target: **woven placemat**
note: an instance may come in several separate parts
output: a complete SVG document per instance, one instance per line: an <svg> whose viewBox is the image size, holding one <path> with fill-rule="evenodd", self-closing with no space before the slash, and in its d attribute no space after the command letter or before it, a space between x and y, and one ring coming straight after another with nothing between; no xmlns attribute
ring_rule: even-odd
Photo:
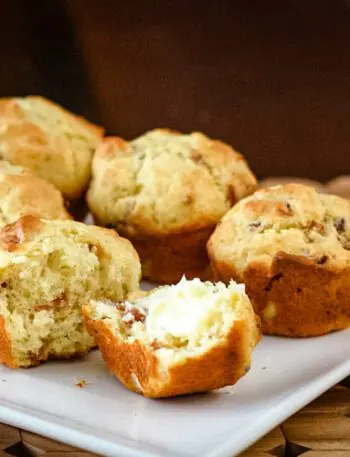
<svg viewBox="0 0 350 457"><path fill-rule="evenodd" d="M350 457L350 378L347 378L344 382L334 387L272 431L248 450L243 453L241 457L296 457L302 455L306 457ZM7 425L0 424L0 457L16 456L21 457L90 457L95 455L33 434Z"/></svg>

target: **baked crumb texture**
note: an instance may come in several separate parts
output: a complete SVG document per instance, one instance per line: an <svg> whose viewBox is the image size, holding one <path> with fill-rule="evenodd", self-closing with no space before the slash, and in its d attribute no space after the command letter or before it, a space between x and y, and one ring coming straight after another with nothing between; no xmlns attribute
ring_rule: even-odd
<svg viewBox="0 0 350 457"><path fill-rule="evenodd" d="M89 184L92 156L98 144L102 141L103 129L67 111L58 105L42 97L33 96L22 98L0 99L0 157L13 164L29 168L56 186L68 200L76 199L80 197Z"/></svg>
<svg viewBox="0 0 350 457"><path fill-rule="evenodd" d="M86 330L82 318L81 307L91 299L100 299L104 297L115 300L121 300L138 288L141 268L137 254L128 241L121 238L113 231L69 221L44 221L34 217L27 216L15 223L5 226L0 233L0 362L13 368L33 366L48 359L70 358L85 354L96 344Z"/></svg>
<svg viewBox="0 0 350 457"><path fill-rule="evenodd" d="M208 243L208 249L215 278L227 282L233 279L245 282L248 294L256 311L261 317L263 331L268 334L295 336L310 336L323 334L350 326L350 202L339 197L319 193L313 188L298 184L287 184L262 190L241 201L224 216Z"/></svg>
<svg viewBox="0 0 350 457"><path fill-rule="evenodd" d="M188 282L184 277L177 285L159 287L148 294L133 302L128 301L116 303L105 301L93 301L83 307L83 312L89 332L95 337L103 357L109 368L127 388L148 397L167 397L207 391L236 383L250 368L252 350L261 337L254 311L242 285L237 284L231 281L227 287L222 283L201 282L198 278Z"/></svg>
<svg viewBox="0 0 350 457"><path fill-rule="evenodd" d="M97 150L93 162L92 180L88 193L88 201L90 209L99 224L112 227L131 240L140 254L144 277L163 283L179 282L184 272L188 278L199 277L206 280L209 276L209 264L205 245L217 222L237 201L253 192L257 185L256 180L243 157L229 146L219 141L211 139L200 133L183 134L163 129L156 129L128 142L120 138L107 138Z"/></svg>
<svg viewBox="0 0 350 457"><path fill-rule="evenodd" d="M63 198L59 190L55 188L52 184L40 177L30 170L19 166L15 166L5 161L0 161L0 228L17 220L26 215L31 215L46 219L70 219L70 215L66 211Z"/></svg>

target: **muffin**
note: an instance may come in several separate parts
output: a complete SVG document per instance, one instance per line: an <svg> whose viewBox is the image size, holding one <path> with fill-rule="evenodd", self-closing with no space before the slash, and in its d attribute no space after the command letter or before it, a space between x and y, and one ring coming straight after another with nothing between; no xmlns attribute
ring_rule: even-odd
<svg viewBox="0 0 350 457"><path fill-rule="evenodd" d="M309 187L314 187L318 192L325 193L329 193L325 185L320 182L308 179L295 177L285 176L278 176L274 177L270 177L263 180L259 182L259 189L276 186L277 185L281 185L293 183L305 185Z"/></svg>
<svg viewBox="0 0 350 457"><path fill-rule="evenodd" d="M208 239L218 221L231 207L237 201L254 191L256 187L256 180L242 156L236 152L229 146L219 141L211 139L200 133L193 133L186 135L163 129L156 129L129 142L119 138L107 138L97 150L93 162L92 180L88 193L88 204L98 224L114 228L120 233L131 240L140 255L144 277L160 283L173 283L179 281L184 273L189 278L197 277L206 279L211 275L205 246Z"/></svg>
<svg viewBox="0 0 350 457"><path fill-rule="evenodd" d="M350 200L350 175L344 175L336 178L330 181L326 184L326 187L329 193L339 196L346 199Z"/></svg>
<svg viewBox="0 0 350 457"><path fill-rule="evenodd" d="M25 215L31 215L46 219L69 219L70 215L66 211L63 198L60 192L49 182L41 178L30 170L18 166L14 166L5 161L0 161L0 228L15 221Z"/></svg>
<svg viewBox="0 0 350 457"><path fill-rule="evenodd" d="M31 96L23 98L0 99L0 157L15 165L19 165L30 168L43 178L49 181L57 187L68 200L78 199L87 187L90 177L92 156L94 151L102 139L103 133L102 129L71 113L43 97Z"/></svg>
<svg viewBox="0 0 350 457"><path fill-rule="evenodd" d="M99 299L124 300L128 293L138 289L141 268L137 254L128 241L121 238L113 231L86 225L72 221L46 221L27 215L15 223L5 226L0 232L0 362L12 368L28 367L52 358L69 358L83 355L96 345L85 329L81 309L91 299Z"/></svg>
<svg viewBox="0 0 350 457"><path fill-rule="evenodd" d="M116 303L101 301L93 301L82 308L88 329L95 338L105 361L109 368L126 387L147 397L167 397L207 391L236 383L250 368L252 350L260 338L260 333L252 306L242 286L231 281L227 287L221 283L214 284L196 279L189 281L183 279L176 285L164 286L154 290L144 297L132 302L128 301Z"/></svg>
<svg viewBox="0 0 350 457"><path fill-rule="evenodd" d="M292 336L315 336L350 326L350 202L339 197L319 193L313 188L296 184L287 184L262 190L241 201L225 215L207 244L215 278L228 282L232 279L244 282L255 310L261 316L263 333L270 334Z"/></svg>

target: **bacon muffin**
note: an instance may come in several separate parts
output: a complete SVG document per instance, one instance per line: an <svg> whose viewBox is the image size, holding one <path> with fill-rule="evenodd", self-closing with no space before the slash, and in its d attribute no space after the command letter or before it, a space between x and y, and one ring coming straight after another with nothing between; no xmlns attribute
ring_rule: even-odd
<svg viewBox="0 0 350 457"><path fill-rule="evenodd" d="M16 98L0 99L0 157L14 165L20 165L31 169L43 178L55 185L68 200L78 199L86 189L90 180L92 155L102 139L103 129L69 112L58 105L42 97L36 96L30 96L23 98Z"/></svg>
<svg viewBox="0 0 350 457"><path fill-rule="evenodd" d="M88 329L97 342L103 357L109 368L127 388L148 397L167 397L207 391L236 383L250 368L252 351L260 338L260 332L254 311L242 285L236 284L232 281L227 287L221 283L201 282L198 278L188 282L184 277L177 285L159 287L143 297L130 302L115 303L103 301L94 301L82 308Z"/></svg>
<svg viewBox="0 0 350 457"><path fill-rule="evenodd" d="M350 202L339 197L319 193L313 188L298 184L288 184L261 190L240 202L226 214L209 240L208 249L215 278L228 282L231 278L244 282L256 312L261 316L263 333L290 336L308 336L321 335L331 331L350 327Z"/></svg>
<svg viewBox="0 0 350 457"><path fill-rule="evenodd" d="M219 141L211 139L200 133L193 133L186 135L163 129L158 129L149 132L132 141L128 142L120 138L107 138L97 150L93 162L92 180L88 193L88 203L91 211L99 224L115 228L121 234L131 240L140 255L144 277L160 283L171 283L179 281L184 273L189 278L199 277L205 280L211 275L205 246L208 239L218 221L238 200L254 191L256 187L256 180L243 157L229 146Z"/></svg>
<svg viewBox="0 0 350 457"><path fill-rule="evenodd" d="M45 219L69 219L70 215L66 211L63 198L60 192L49 182L41 178L30 170L18 166L14 166L4 161L0 161L0 227L9 224L26 215L30 215Z"/></svg>
<svg viewBox="0 0 350 457"><path fill-rule="evenodd" d="M124 300L128 294L138 288L141 270L139 260L136 252L128 241L119 237L114 231L70 221L46 221L27 215L15 223L5 226L0 232L0 362L12 368L32 366L51 358L69 358L83 355L96 344L84 327L81 307L92 299Z"/></svg>

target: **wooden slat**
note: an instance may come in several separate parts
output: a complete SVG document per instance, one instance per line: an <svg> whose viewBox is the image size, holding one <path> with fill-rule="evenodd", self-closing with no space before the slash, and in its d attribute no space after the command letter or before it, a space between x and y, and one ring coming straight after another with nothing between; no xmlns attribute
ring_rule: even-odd
<svg viewBox="0 0 350 457"><path fill-rule="evenodd" d="M343 386L337 386L326 393L289 419L285 421L282 427L285 436L288 441L299 445L307 447L312 450L327 451L335 450L347 452L350 457L350 417L347 416L350 411L350 390Z"/></svg>
<svg viewBox="0 0 350 457"><path fill-rule="evenodd" d="M19 430L15 428L2 424L0 424L0 450L8 447L21 441L21 438Z"/></svg>
<svg viewBox="0 0 350 457"><path fill-rule="evenodd" d="M347 451L334 451L330 450L332 451L310 451L306 453L302 454L302 457L349 457L349 452Z"/></svg>
<svg viewBox="0 0 350 457"><path fill-rule="evenodd" d="M350 407L350 391L347 387L338 385L328 391L311 403L302 409L302 413L325 414L334 414L345 415Z"/></svg>
<svg viewBox="0 0 350 457"><path fill-rule="evenodd" d="M239 454L239 457L266 457L270 456L271 457L271 455L270 453L257 451L253 448L250 448L241 454Z"/></svg>
<svg viewBox="0 0 350 457"><path fill-rule="evenodd" d="M45 454L45 457L99 457L95 454L92 454L81 451L65 452L61 451L63 452L50 452Z"/></svg>
<svg viewBox="0 0 350 457"><path fill-rule="evenodd" d="M261 455L262 456L266 456L268 451L272 450L279 446L283 448L285 444L285 440L282 432L280 428L276 428L273 430L242 454L240 455L243 457L253 457Z"/></svg>
<svg viewBox="0 0 350 457"><path fill-rule="evenodd" d="M77 448L71 447L65 444L54 441L47 438L42 437L38 435L23 431L22 434L22 440L24 444L27 444L46 452L70 452L79 451Z"/></svg>
<svg viewBox="0 0 350 457"><path fill-rule="evenodd" d="M38 448L27 443L22 443L25 447L31 454L34 457L42 457L42 456L46 455L46 451Z"/></svg>
<svg viewBox="0 0 350 457"><path fill-rule="evenodd" d="M313 450L347 450L350 457L350 420L348 417L334 414L320 414L318 415L306 413L299 413L286 421L283 425L283 429L286 439L291 442L303 446L307 447Z"/></svg>

